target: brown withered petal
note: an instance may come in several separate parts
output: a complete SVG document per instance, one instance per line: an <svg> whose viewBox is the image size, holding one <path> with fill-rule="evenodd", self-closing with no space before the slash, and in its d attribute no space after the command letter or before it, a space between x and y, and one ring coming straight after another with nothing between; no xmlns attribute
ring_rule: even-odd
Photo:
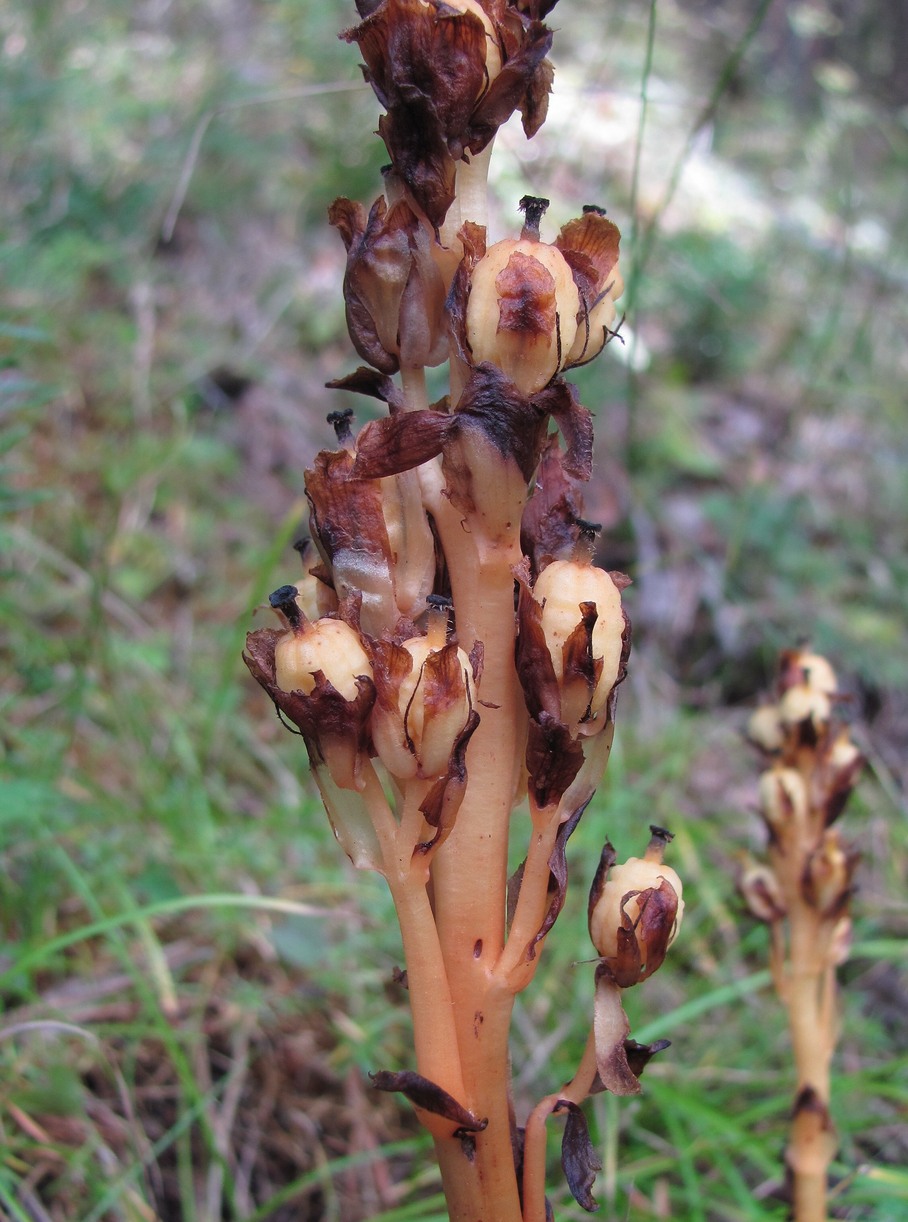
<svg viewBox="0 0 908 1222"><path fill-rule="evenodd" d="M464 137L465 147L475 154L485 149L499 129L517 109L521 113L525 135L530 138L538 131L545 119L553 75L552 65L546 58L551 48L553 35L540 21L499 23L498 28L505 54L500 72L479 99L470 117Z"/></svg>
<svg viewBox="0 0 908 1222"><path fill-rule="evenodd" d="M373 666L373 679L376 690L377 702L382 708L398 712L398 696L402 682L409 674L412 667L412 657L397 641L385 639L383 640L367 640L365 644Z"/></svg>
<svg viewBox="0 0 908 1222"><path fill-rule="evenodd" d="M455 408L455 415L464 427L474 424L481 428L485 436L503 456L513 458L527 483L534 473L546 439L546 421L550 408L547 402L540 402L542 395L527 399L499 368L484 362L474 368Z"/></svg>
<svg viewBox="0 0 908 1222"><path fill-rule="evenodd" d="M656 1055L671 1046L671 1041L664 1039L655 1041L651 1044L642 1044L632 1038L626 1038L623 1043L624 1053L631 1071L639 1080L651 1059ZM607 1089L597 1073L589 1092L590 1095L601 1093Z"/></svg>
<svg viewBox="0 0 908 1222"><path fill-rule="evenodd" d="M566 1110L567 1116L562 1141L561 1158L562 1166L568 1186L576 1202L587 1212L594 1212L599 1208L591 1193L596 1173L602 1166L591 1140L585 1114L575 1102L559 1099L555 1109L555 1114Z"/></svg>
<svg viewBox="0 0 908 1222"><path fill-rule="evenodd" d="M542 608L533 596L529 581L529 569L526 559L514 572L519 585L518 610L518 630L515 659L517 672L530 716L541 724L545 713L548 725L561 722L561 701L560 688L542 626Z"/></svg>
<svg viewBox="0 0 908 1222"><path fill-rule="evenodd" d="M487 1126L488 1120L477 1117L438 1085L414 1071L385 1071L370 1073L371 1082L374 1088L382 1091L402 1093L417 1107L451 1121L457 1128L470 1132L482 1132Z"/></svg>
<svg viewBox="0 0 908 1222"><path fill-rule="evenodd" d="M460 359L467 364L471 363L466 333L466 315L473 272L476 265L486 254L486 228L469 220L461 228L458 235L463 251L462 257L456 268L447 300L447 310L451 331Z"/></svg>
<svg viewBox="0 0 908 1222"><path fill-rule="evenodd" d="M579 401L577 388L571 384L557 379L534 397L534 403L548 413L559 427L567 448L562 460L563 469L569 475L584 481L589 479L592 471L593 449L593 425L591 413Z"/></svg>
<svg viewBox="0 0 908 1222"><path fill-rule="evenodd" d="M567 842L578 824L591 799L592 794L572 811L567 819L560 824L549 860L550 877L548 890L549 905L541 926L528 946L526 953L527 961L531 961L535 956L537 945L550 931L564 906L567 892L568 874L566 855Z"/></svg>
<svg viewBox="0 0 908 1222"><path fill-rule="evenodd" d="M577 477L569 475L564 469L562 452L557 434L553 433L549 438L537 470L535 485L524 512L521 525L521 544L524 554L529 558L531 580L535 580L541 570L554 560L569 558L579 537L578 521L583 518L583 500Z"/></svg>
<svg viewBox="0 0 908 1222"><path fill-rule="evenodd" d="M591 697L602 673L603 659L593 657L593 632L598 616L596 603L584 601L579 604L580 620L577 626L565 641L563 649L564 665L564 680L566 685L575 679L587 689Z"/></svg>
<svg viewBox="0 0 908 1222"><path fill-rule="evenodd" d="M641 1090L640 1084L630 1065L625 1045L629 1034L629 1024L622 1005L621 990L607 964L601 961L596 970L593 1027L598 1075L605 1089L619 1096L638 1094Z"/></svg>
<svg viewBox="0 0 908 1222"><path fill-rule="evenodd" d="M405 410L405 400L402 392L391 377L384 375L372 368L360 366L352 373L326 383L327 388L346 390L372 397L386 403L392 415Z"/></svg>
<svg viewBox="0 0 908 1222"><path fill-rule="evenodd" d="M678 896L669 882L663 879L658 888L648 888L645 892L629 893L622 901L622 926L617 932L618 951L615 960L610 966L620 987L628 987L649 977L663 962L671 940L678 908ZM635 923L625 910L625 903L639 895L640 910Z"/></svg>
<svg viewBox="0 0 908 1222"><path fill-rule="evenodd" d="M620 230L599 208L585 207L581 217L572 220L563 226L554 244L561 251L572 270L584 305L590 310L599 297L607 288L619 257Z"/></svg>
<svg viewBox="0 0 908 1222"><path fill-rule="evenodd" d="M395 169L434 228L438 230L455 196L455 161L464 153L469 117L486 82L486 32L483 23L473 12L460 13L438 0L382 0L359 26L341 35L347 42L356 42L365 61L365 75L387 113L380 118L379 129Z"/></svg>
<svg viewBox="0 0 908 1222"><path fill-rule="evenodd" d="M467 774L465 761L467 745L480 721L479 715L473 710L470 715L466 725L454 743L447 773L434 782L419 808L429 826L436 830L431 840L417 845L415 851L423 855L438 848L447 838L453 828L466 788Z"/></svg>
<svg viewBox="0 0 908 1222"><path fill-rule="evenodd" d="M625 1039L624 1044L624 1049L630 1069L639 1080L650 1060L659 1053L670 1047L671 1041L665 1039L657 1040L650 1044L643 1044L631 1039Z"/></svg>
<svg viewBox="0 0 908 1222"><path fill-rule="evenodd" d="M420 409L410 413L396 415L368 422L358 434L354 473L358 478L374 479L397 474L416 467L439 455L447 441L459 428L455 418L429 409Z"/></svg>
<svg viewBox="0 0 908 1222"><path fill-rule="evenodd" d="M617 861L617 853L610 841L606 840L601 851L600 858L591 886L588 901L588 926L592 921L592 915L599 903L610 871Z"/></svg>
<svg viewBox="0 0 908 1222"><path fill-rule="evenodd" d="M509 6L535 20L543 19L555 6L558 0L508 0Z"/></svg>
<svg viewBox="0 0 908 1222"><path fill-rule="evenodd" d="M364 478L354 473L354 455L347 450L321 451L316 455L313 466L305 472L306 490L310 504L312 533L327 559L332 562L339 552L354 550L367 554L371 559L389 563L389 547L382 508L380 489L378 483Z"/></svg>
<svg viewBox="0 0 908 1222"><path fill-rule="evenodd" d="M556 804L577 776L584 763L584 752L581 739L571 734L569 728L543 710L529 721L526 754L526 765L533 798L537 806L542 809Z"/></svg>

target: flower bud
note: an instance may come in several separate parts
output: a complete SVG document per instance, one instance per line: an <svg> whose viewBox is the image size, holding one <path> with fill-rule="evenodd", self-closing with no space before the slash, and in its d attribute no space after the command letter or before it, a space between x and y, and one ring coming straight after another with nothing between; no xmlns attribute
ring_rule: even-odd
<svg viewBox="0 0 908 1222"><path fill-rule="evenodd" d="M786 906L776 874L767 865L751 863L743 872L739 881L739 889L751 914L759 920L769 923L782 919L786 913Z"/></svg>
<svg viewBox="0 0 908 1222"><path fill-rule="evenodd" d="M798 650L788 657L788 665L793 669L800 671L802 682L813 691L829 696L834 696L838 690L838 683L836 673L826 658L818 654Z"/></svg>
<svg viewBox="0 0 908 1222"><path fill-rule="evenodd" d="M587 735L597 733L606 723L606 708L609 696L621 673L626 640L627 625L622 608L619 586L608 572L582 560L555 560L540 573L533 588L533 598L542 607L541 626L561 691L562 721L576 733Z"/></svg>
<svg viewBox="0 0 908 1222"><path fill-rule="evenodd" d="M360 790L364 787L363 765L368 762L366 725L375 697L372 667L355 628L343 621L327 617L310 623L299 608L297 587L287 585L274 592L269 600L285 626L283 631L263 628L248 635L244 659L252 674L273 700L285 724L292 724L303 737L323 795L327 789Z"/></svg>
<svg viewBox="0 0 908 1222"><path fill-rule="evenodd" d="M356 631L341 619L325 618L310 623L299 614L290 621L290 627L275 646L275 679L278 687L285 692L300 691L309 696L314 689L316 672L321 672L329 683L349 702L358 695L357 676L372 677L372 666ZM292 590L291 599L296 607L296 587L283 587L270 598ZM282 610L289 604L283 600Z"/></svg>
<svg viewBox="0 0 908 1222"><path fill-rule="evenodd" d="M433 257L431 235L406 201L400 199L389 207L384 197L378 198L367 215L362 205L340 197L329 208L329 222L339 230L347 251L347 265L344 281L346 316L351 339L359 355L384 373L394 373L402 366L437 365L447 358L447 336L444 313L445 287Z"/></svg>
<svg viewBox="0 0 908 1222"><path fill-rule="evenodd" d="M784 692L779 704L779 714L783 727L788 730L808 724L813 733L819 734L829 723L831 715L831 701L829 695L824 691L811 686L805 682L793 685Z"/></svg>
<svg viewBox="0 0 908 1222"><path fill-rule="evenodd" d="M785 767L775 767L763 773L760 778L759 789L761 811L772 833L782 839L801 834L806 827L809 811L809 801L807 787L803 778L796 769Z"/></svg>
<svg viewBox="0 0 908 1222"><path fill-rule="evenodd" d="M391 774L401 780L438 778L447 771L456 741L467 726L475 702L471 663L464 651L452 643L445 643L446 610L434 609L430 613L430 627L427 635L406 640L401 647L379 642L377 650L381 660L376 662L376 681L378 700L372 714L371 731L375 750Z"/></svg>
<svg viewBox="0 0 908 1222"><path fill-rule="evenodd" d="M836 829L827 829L819 846L808 858L802 882L803 894L808 903L826 917L839 917L845 912L851 892L851 883L857 857L843 848Z"/></svg>
<svg viewBox="0 0 908 1222"><path fill-rule="evenodd" d="M580 294L581 306L576 336L563 365L568 368L587 363L599 353L613 333L611 329L617 314L616 301L624 292L624 282L618 266L620 234L616 225L606 218L604 210L594 206L586 206L581 217L570 222L562 228L555 244L564 254L571 267Z"/></svg>
<svg viewBox="0 0 908 1222"><path fill-rule="evenodd" d="M833 740L826 755L824 762L833 774L854 774L864 760L860 750L852 740L847 728L843 727Z"/></svg>
<svg viewBox="0 0 908 1222"><path fill-rule="evenodd" d="M520 239L505 239L493 245L473 268L466 311L466 339L474 365L487 361L499 367L527 398L541 390L562 368L577 335L580 295L569 264L560 250L539 240L538 223L545 200L527 201L527 221Z"/></svg>
<svg viewBox="0 0 908 1222"><path fill-rule="evenodd" d="M683 914L682 884L676 872L662 863L662 855L670 834L653 827L653 837L643 859L631 858L622 865L613 866L614 852L608 844L590 896L589 930L592 943L620 987L629 987L646 978L660 966L680 927Z"/></svg>
<svg viewBox="0 0 908 1222"><path fill-rule="evenodd" d="M765 752L772 753L781 750L784 745L785 738L778 706L774 704L768 704L760 707L752 714L747 723L746 732L748 739Z"/></svg>

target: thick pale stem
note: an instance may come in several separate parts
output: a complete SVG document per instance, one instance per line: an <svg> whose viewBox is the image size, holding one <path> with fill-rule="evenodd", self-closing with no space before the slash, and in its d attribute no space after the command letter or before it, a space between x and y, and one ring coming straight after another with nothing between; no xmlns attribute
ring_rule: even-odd
<svg viewBox="0 0 908 1222"><path fill-rule="evenodd" d="M794 1174L793 1193L793 1214L794 1222L827 1222L828 1215L827 1206L827 1173L818 1173L806 1174L802 1172Z"/></svg>
<svg viewBox="0 0 908 1222"><path fill-rule="evenodd" d="M434 515L438 514L444 482L441 471L440 462L436 459L421 465L416 470L425 508ZM402 367L400 371L401 381L407 411L423 410L429 406L425 372L425 367Z"/></svg>
<svg viewBox="0 0 908 1222"><path fill-rule="evenodd" d="M548 887L551 873L549 864L560 824L560 809L549 808L543 811L533 810L533 833L522 876L519 896L507 942L496 969L499 978L515 993L526 987L535 973L540 945L536 947L537 955L531 960L527 960L527 948L540 929L545 916L548 898Z"/></svg>
<svg viewBox="0 0 908 1222"><path fill-rule="evenodd" d="M481 153L469 156L469 160L457 162L456 183L457 198L448 213L440 231L441 243L447 247L459 246L457 235L462 226L467 220L486 227L488 215L488 201L487 188L489 165L494 144L494 139Z"/></svg>
<svg viewBox="0 0 908 1222"><path fill-rule="evenodd" d="M414 869L403 879L392 876L389 881L401 930L406 964L408 989L413 1022L416 1063L419 1073L440 1086L460 1102L465 1101L465 1089L459 1061L451 991L425 883Z"/></svg>

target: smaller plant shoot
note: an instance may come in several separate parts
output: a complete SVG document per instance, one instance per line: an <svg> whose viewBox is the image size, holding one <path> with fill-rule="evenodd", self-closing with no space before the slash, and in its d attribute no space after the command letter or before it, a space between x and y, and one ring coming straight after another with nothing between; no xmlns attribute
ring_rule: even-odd
<svg viewBox="0 0 908 1222"><path fill-rule="evenodd" d="M840 715L842 702L835 673L825 657L803 650L792 650L781 656L776 699L755 711L748 726L749 739L765 754L770 765L760 778L761 812L769 834L767 862L748 865L739 883L751 913L769 925L771 936L770 967L776 992L787 1010L797 1081L786 1161L796 1222L826 1222L828 1169L837 1146L830 1110L830 1067L838 1032L835 971L847 958L851 935L850 903L857 853L842 842L837 828L832 826L841 813L863 767L863 759Z"/></svg>

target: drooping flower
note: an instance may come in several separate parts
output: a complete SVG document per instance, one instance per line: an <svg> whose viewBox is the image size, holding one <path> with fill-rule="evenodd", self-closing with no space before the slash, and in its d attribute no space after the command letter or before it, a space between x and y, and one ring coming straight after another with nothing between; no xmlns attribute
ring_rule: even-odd
<svg viewBox="0 0 908 1222"><path fill-rule="evenodd" d="M399 645L386 641L373 643L377 700L371 719L371 732L375 749L392 776L402 781L418 777L434 781L449 770L452 752L470 721L475 701L475 689L472 663L462 649L446 639L447 607L436 604L430 608L428 634L408 639Z"/></svg>
<svg viewBox="0 0 908 1222"><path fill-rule="evenodd" d="M381 372L392 375L402 366L436 366L448 358L448 342L444 310L445 291L440 272L431 254L429 231L403 198L389 205L381 195L367 214L362 205L345 198L336 199L329 210L329 222L339 230L347 251L344 294L348 331L358 354Z"/></svg>
<svg viewBox="0 0 908 1222"><path fill-rule="evenodd" d="M622 865L615 865L614 849L607 845L591 891L589 909L590 937L601 959L618 985L623 988L630 987L649 977L661 964L680 927L684 909L681 881L676 872L661 861L664 849L672 835L653 826L651 843L644 858L630 858Z"/></svg>
<svg viewBox="0 0 908 1222"><path fill-rule="evenodd" d="M651 840L643 859L633 858L618 866L613 846L606 842L590 894L588 913L590 937L600 957L597 969L593 1025L598 1075L605 1087L618 1095L637 1094L641 1087L628 1057L629 1024L623 1008L622 990L648 978L661 964L680 926L684 908L681 882L676 872L662 863L662 856L672 834L654 826Z"/></svg>
<svg viewBox="0 0 908 1222"><path fill-rule="evenodd" d="M456 162L482 152L514 110L520 110L527 136L532 136L544 121L553 72L547 56L553 36L534 12L497 0L359 0L357 7L363 22L341 35L347 42L356 42L364 59L364 74L385 110L378 127L398 176L437 232L455 197Z"/></svg>

